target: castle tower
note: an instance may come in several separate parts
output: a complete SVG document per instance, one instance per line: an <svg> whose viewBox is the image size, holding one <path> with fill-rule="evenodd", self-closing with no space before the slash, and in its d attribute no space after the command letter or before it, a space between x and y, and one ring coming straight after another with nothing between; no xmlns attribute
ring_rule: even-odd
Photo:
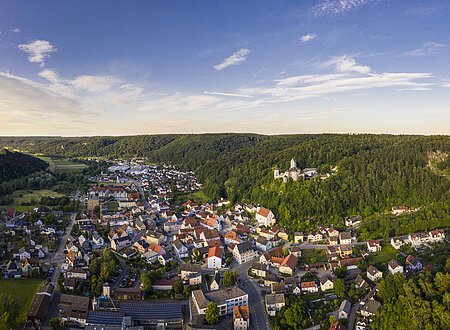
<svg viewBox="0 0 450 330"><path fill-rule="evenodd" d="M297 168L297 166L296 162L294 158L292 158L290 162L290 168Z"/></svg>

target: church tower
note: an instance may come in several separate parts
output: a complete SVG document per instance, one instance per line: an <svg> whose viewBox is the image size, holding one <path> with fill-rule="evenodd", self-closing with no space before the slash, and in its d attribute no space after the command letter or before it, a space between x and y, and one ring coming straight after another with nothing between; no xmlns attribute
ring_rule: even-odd
<svg viewBox="0 0 450 330"><path fill-rule="evenodd" d="M290 164L290 168L297 168L297 166L296 162L294 158L292 158Z"/></svg>

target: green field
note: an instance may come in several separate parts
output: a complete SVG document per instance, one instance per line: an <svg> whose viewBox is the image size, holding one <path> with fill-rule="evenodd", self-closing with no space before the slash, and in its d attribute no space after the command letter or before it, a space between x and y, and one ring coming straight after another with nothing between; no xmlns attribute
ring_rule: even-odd
<svg viewBox="0 0 450 330"><path fill-rule="evenodd" d="M43 197L60 197L64 196L63 194L47 189L42 189L40 190L18 190L13 192L10 196L10 197L14 198L14 204L18 204L27 203L31 202L33 200L38 201Z"/></svg>
<svg viewBox="0 0 450 330"><path fill-rule="evenodd" d="M40 156L37 158L39 158L49 163L49 167L50 171L59 172L77 172L82 170L86 167L88 167L84 164L75 162L67 159L52 158L50 157Z"/></svg>
<svg viewBox="0 0 450 330"><path fill-rule="evenodd" d="M27 313L33 299L36 293L42 285L43 281L39 279L11 279L9 280L0 280L0 294L11 294L17 298L19 302L20 310L19 318L17 322L21 329L26 320ZM6 329L4 325L0 323L0 330Z"/></svg>
<svg viewBox="0 0 450 330"><path fill-rule="evenodd" d="M382 248L382 250L376 253L371 254L371 255L370 259L373 264L383 264L388 262L393 259L397 259L395 258L398 257L399 253L398 251L394 249L391 245L387 245L387 246Z"/></svg>
<svg viewBox="0 0 450 330"><path fill-rule="evenodd" d="M304 249L306 250L302 250L302 257L306 263L310 263L321 262L327 261L326 254L326 250L324 249Z"/></svg>

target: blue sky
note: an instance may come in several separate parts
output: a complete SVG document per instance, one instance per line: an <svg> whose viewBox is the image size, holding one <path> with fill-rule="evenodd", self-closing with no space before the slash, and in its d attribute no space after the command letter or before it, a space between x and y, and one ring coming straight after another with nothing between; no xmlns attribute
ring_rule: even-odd
<svg viewBox="0 0 450 330"><path fill-rule="evenodd" d="M334 132L342 133L387 133L450 134L450 3L446 1L352 0L265 1L10 1L0 0L0 135L117 135L165 133L248 132L271 134Z"/></svg>

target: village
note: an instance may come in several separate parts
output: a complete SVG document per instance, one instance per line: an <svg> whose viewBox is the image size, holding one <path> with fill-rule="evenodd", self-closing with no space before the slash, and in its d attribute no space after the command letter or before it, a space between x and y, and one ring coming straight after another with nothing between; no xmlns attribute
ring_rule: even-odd
<svg viewBox="0 0 450 330"><path fill-rule="evenodd" d="M190 199L178 204L174 195L193 193L203 188L192 172L183 172L169 166L154 166L124 161L108 168L108 172L91 178L87 195L78 198L84 207L82 212L42 211L21 213L11 209L4 215L6 248L1 251L3 279L46 276L47 280L35 297L28 312L26 329L46 328L52 318L67 327L90 329L204 329L208 327L226 329L270 329L281 311L300 298L308 303L308 326L319 329L323 320L330 320L329 329L369 329L371 321L381 306L376 294L378 281L389 274L414 275L432 266L421 259L421 252L445 241L446 235L442 229L389 238L389 242L378 240L360 241L358 231L362 216L344 218L345 228L336 228L325 224L310 232L291 232L278 224L275 213L261 205L240 203L232 204L226 198L210 203L199 203ZM406 207L393 207L392 214L407 212ZM59 303L54 303L55 296L60 296ZM311 170L308 175L313 176L318 174Z"/></svg>

